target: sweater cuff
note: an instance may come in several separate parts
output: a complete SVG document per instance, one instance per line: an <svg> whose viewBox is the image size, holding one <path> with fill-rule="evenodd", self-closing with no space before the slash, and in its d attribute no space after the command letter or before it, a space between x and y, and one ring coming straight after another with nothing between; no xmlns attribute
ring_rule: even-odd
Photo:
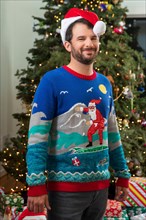
<svg viewBox="0 0 146 220"><path fill-rule="evenodd" d="M129 179L123 178L118 178L116 182L116 186L120 186L123 187L128 188L129 184Z"/></svg>
<svg viewBox="0 0 146 220"><path fill-rule="evenodd" d="M43 185L29 186L28 193L27 192L28 196L33 196L31 197L35 196L39 196L43 195L48 194L47 187L47 185L45 184Z"/></svg>

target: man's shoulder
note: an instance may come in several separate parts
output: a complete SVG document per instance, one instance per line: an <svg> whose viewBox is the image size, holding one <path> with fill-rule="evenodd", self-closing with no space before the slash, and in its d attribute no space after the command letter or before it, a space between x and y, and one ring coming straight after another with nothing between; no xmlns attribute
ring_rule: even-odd
<svg viewBox="0 0 146 220"><path fill-rule="evenodd" d="M51 70L47 71L44 75L43 77L45 78L49 78L47 79L51 78L50 79L55 77L59 77L64 71L65 70L61 67Z"/></svg>
<svg viewBox="0 0 146 220"><path fill-rule="evenodd" d="M97 71L97 79L103 80L101 82L105 83L109 85L111 85L110 81L109 80L106 76L101 73L98 73Z"/></svg>

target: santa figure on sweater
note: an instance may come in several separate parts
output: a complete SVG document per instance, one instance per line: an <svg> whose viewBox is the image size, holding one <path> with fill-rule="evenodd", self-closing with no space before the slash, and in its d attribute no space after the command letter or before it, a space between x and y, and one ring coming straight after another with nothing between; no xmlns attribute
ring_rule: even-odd
<svg viewBox="0 0 146 220"><path fill-rule="evenodd" d="M94 135L97 131L99 136L99 142L101 146L103 142L103 137L104 123L104 119L100 111L96 108L96 104L98 104L102 101L100 99L98 100L91 100L88 105L89 106L84 108L82 107L76 107L76 110L79 111L83 112L84 113L88 113L90 116L90 120L85 123L89 126L89 128L87 133L89 144L85 147L89 147L92 146L92 139L93 133Z"/></svg>

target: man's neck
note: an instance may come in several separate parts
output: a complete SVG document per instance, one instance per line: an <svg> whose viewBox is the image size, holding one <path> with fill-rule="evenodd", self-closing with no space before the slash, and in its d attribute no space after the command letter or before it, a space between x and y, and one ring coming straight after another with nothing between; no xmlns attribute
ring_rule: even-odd
<svg viewBox="0 0 146 220"><path fill-rule="evenodd" d="M93 64L87 65L80 63L77 61L71 61L67 66L71 69L80 74L84 75L89 76L93 74Z"/></svg>

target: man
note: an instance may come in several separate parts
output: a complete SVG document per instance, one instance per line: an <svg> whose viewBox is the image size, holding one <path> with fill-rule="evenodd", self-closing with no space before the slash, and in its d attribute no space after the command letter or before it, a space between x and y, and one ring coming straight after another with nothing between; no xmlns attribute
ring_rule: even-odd
<svg viewBox="0 0 146 220"><path fill-rule="evenodd" d="M129 174L124 155L115 115L111 84L105 76L93 70L93 64L99 50L99 36L105 33L105 25L98 17L95 13L76 8L72 8L67 13L61 23L61 36L65 48L70 54L70 63L66 66L47 72L42 79L35 94L30 122L27 158L27 165L28 169L27 180L29 187L27 205L30 211L37 213L43 211L44 205L48 210L48 220L101 220L104 214L107 202L109 182L110 175L109 170L109 165L114 169L115 175L118 179L116 185L116 199L120 200L124 200L127 195ZM97 111L89 114L87 109L92 103ZM95 125L91 132L90 127L94 120ZM92 142L89 147L89 129ZM100 132L96 132L96 126L100 128ZM100 120L96 121L97 113ZM82 113L85 108L86 114Z"/></svg>

